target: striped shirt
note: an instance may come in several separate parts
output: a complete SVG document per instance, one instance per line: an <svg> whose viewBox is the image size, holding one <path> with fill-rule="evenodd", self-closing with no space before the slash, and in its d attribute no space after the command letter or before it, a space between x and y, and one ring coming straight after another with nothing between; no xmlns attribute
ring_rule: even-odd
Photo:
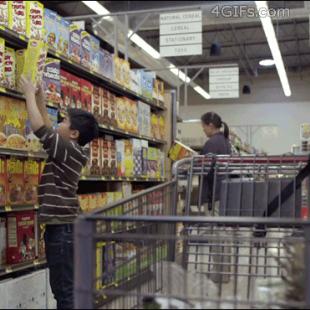
<svg viewBox="0 0 310 310"><path fill-rule="evenodd" d="M84 152L83 148L76 143L61 137L54 129L43 126L34 133L40 140L48 156L41 178L38 191L38 195L40 208L39 213L41 222L48 224L55 224L72 223L79 213L80 209L77 194L78 184L82 168L86 165L88 159Z"/></svg>

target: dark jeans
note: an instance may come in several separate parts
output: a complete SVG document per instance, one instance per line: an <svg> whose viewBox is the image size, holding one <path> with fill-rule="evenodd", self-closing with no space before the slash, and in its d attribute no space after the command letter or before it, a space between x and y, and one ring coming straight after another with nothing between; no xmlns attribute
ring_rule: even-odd
<svg viewBox="0 0 310 310"><path fill-rule="evenodd" d="M47 263L50 273L50 283L52 292L57 302L57 309L73 309L74 304L73 295L73 256L73 225L69 224L64 225L47 225L45 235L45 242Z"/></svg>

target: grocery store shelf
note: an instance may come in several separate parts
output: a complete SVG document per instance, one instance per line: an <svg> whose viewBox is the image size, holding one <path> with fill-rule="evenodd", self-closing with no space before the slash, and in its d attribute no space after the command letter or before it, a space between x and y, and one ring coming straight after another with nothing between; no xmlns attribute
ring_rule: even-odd
<svg viewBox="0 0 310 310"><path fill-rule="evenodd" d="M0 148L0 155L6 155L11 156L24 157L38 159L47 159L47 156L45 152L32 152L21 150L17 150L5 148Z"/></svg>
<svg viewBox="0 0 310 310"><path fill-rule="evenodd" d="M1 277L12 274L18 272L33 268L39 268L44 266L45 264L46 266L46 260L44 259L36 259L33 261L19 264L11 265L7 265L0 269L0 277Z"/></svg>
<svg viewBox="0 0 310 310"><path fill-rule="evenodd" d="M127 131L124 131L120 129L109 126L100 125L100 130L105 133L109 133L115 136L123 137L128 138L134 138L146 140L151 144L156 145L165 145L166 143L166 141L152 138L137 134L131 133Z"/></svg>
<svg viewBox="0 0 310 310"><path fill-rule="evenodd" d="M95 181L114 182L138 182L143 182L147 183L147 182L151 183L160 182L165 182L166 180L166 178L149 178L129 177L114 177L96 176L81 176L80 181Z"/></svg>
<svg viewBox="0 0 310 310"><path fill-rule="evenodd" d="M0 213L4 213L17 211L21 211L38 210L39 208L39 206L37 205L24 205L20 206L0 206Z"/></svg>

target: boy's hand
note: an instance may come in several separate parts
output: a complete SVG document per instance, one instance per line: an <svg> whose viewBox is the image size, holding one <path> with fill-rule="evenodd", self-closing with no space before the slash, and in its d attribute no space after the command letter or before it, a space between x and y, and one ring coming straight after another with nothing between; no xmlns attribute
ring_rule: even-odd
<svg viewBox="0 0 310 310"><path fill-rule="evenodd" d="M42 84L38 84L37 87L36 92L37 104L44 105L45 105L45 95L44 90Z"/></svg>
<svg viewBox="0 0 310 310"><path fill-rule="evenodd" d="M20 79L19 86L21 90L24 94L24 95L28 95L33 94L34 96L36 92L36 88L29 77L26 77L22 75Z"/></svg>

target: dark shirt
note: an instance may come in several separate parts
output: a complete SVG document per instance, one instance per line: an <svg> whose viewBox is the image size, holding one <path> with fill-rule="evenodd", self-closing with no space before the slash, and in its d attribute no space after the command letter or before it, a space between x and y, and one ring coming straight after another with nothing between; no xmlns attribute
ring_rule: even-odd
<svg viewBox="0 0 310 310"><path fill-rule="evenodd" d="M74 221L80 210L77 194L78 184L82 168L86 165L88 159L82 147L72 141L62 138L57 132L50 128L44 126L35 132L35 133L42 143L45 151L47 152L48 156L41 178L38 191L39 202L40 208L39 213L41 223L54 224L70 223Z"/></svg>
<svg viewBox="0 0 310 310"><path fill-rule="evenodd" d="M201 152L201 155L213 154L216 155L231 155L231 145L228 139L224 136L222 132L220 132L215 134L211 137L209 139L205 144ZM202 203L212 202L212 192L213 192L212 188L214 183L213 180L213 174L212 172L203 178L203 185L204 190L202 192L202 200L201 198ZM224 176L220 176L216 175L216 182L215 187L216 185L214 201L218 201L220 196L220 186Z"/></svg>

